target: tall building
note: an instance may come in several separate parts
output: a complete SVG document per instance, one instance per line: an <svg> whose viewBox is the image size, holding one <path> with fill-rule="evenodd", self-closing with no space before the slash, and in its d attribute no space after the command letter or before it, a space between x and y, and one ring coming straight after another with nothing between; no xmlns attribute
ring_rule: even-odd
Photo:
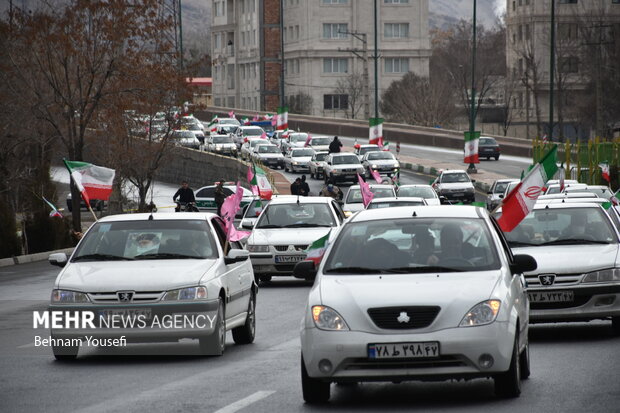
<svg viewBox="0 0 620 413"><path fill-rule="evenodd" d="M273 111L280 101L280 75L284 73L284 96L291 112L333 117L365 118L367 112L372 116L374 112L374 1L363 0L214 0L212 12L213 80L214 104L248 109ZM378 87L380 95L394 81L410 71L422 76L428 76L430 51L428 24L428 0L377 0L378 42ZM284 67L280 66L282 42L284 46ZM280 22L280 2L283 6L283 23Z"/></svg>
<svg viewBox="0 0 620 413"><path fill-rule="evenodd" d="M583 104L589 102L598 107L597 116L604 110L602 100L605 86L601 68L608 64L604 61L615 54L609 54L609 47L617 48L620 38L620 0L555 0L555 55L553 136L570 138L587 137L601 130L603 121L589 120L583 115ZM516 134L532 138L549 133L551 53L551 10L552 0L508 0L506 12L507 35L506 44L506 53L508 73L508 82L514 86L512 96L513 124L516 128Z"/></svg>

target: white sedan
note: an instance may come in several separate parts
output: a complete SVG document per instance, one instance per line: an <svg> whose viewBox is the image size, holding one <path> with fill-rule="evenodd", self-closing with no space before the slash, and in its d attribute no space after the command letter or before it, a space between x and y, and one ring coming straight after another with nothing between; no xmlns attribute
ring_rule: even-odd
<svg viewBox="0 0 620 413"><path fill-rule="evenodd" d="M248 253L238 242L225 243L223 220L213 214L203 213L178 213L174 214L128 214L104 217L90 227L69 259L63 252L50 255L49 263L62 267L52 289L50 310L53 315L78 312L82 323L65 324L63 329L52 325L51 334L54 356L61 360L71 360L77 357L81 345L89 342L88 337L107 342L124 338L130 342L175 342L183 338L198 339L201 353L207 355L221 355L225 348L226 330L232 330L234 341L239 344L252 343L255 335L255 320L254 313L257 290ZM170 351L165 346L161 352ZM83 323L90 318L91 324Z"/></svg>
<svg viewBox="0 0 620 413"><path fill-rule="evenodd" d="M440 199L436 192L430 185L420 184L413 184L409 185L401 185L398 189L398 197L423 197L426 201L427 205L441 205Z"/></svg>
<svg viewBox="0 0 620 413"><path fill-rule="evenodd" d="M307 148L293 148L287 152L284 158L284 167L285 171L298 172L309 172L310 168L309 164L314 154L314 150Z"/></svg>
<svg viewBox="0 0 620 413"><path fill-rule="evenodd" d="M330 384L369 381L400 382L410 380L434 380L494 378L496 394L505 397L518 397L521 391L521 379L529 377L528 302L522 273L536 268L536 261L528 255L513 256L502 237L502 233L482 208L438 206L434 207L405 207L363 211L347 221L330 239L323 259L317 268L314 261L303 261L295 266L295 276L315 281L309 295L301 327L301 376L303 396L307 403L323 403L330 398Z"/></svg>

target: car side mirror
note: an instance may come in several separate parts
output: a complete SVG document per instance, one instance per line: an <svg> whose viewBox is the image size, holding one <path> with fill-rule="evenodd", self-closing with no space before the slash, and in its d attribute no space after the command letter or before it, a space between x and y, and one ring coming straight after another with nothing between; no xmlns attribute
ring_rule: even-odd
<svg viewBox="0 0 620 413"><path fill-rule="evenodd" d="M489 192L488 190L487 195L492 195L493 194L490 190Z"/></svg>
<svg viewBox="0 0 620 413"><path fill-rule="evenodd" d="M498 197L501 199L505 198L504 197L504 194L500 194Z"/></svg>
<svg viewBox="0 0 620 413"><path fill-rule="evenodd" d="M249 251L240 249L231 249L228 254L225 258L225 264L227 265L238 262L245 261L249 258Z"/></svg>
<svg viewBox="0 0 620 413"><path fill-rule="evenodd" d="M477 181L475 179L471 179L471 182L474 183Z"/></svg>
<svg viewBox="0 0 620 413"><path fill-rule="evenodd" d="M243 219L241 223L241 227L244 229L247 229L252 230L253 228L253 224L251 220L246 218L247 219Z"/></svg>
<svg viewBox="0 0 620 413"><path fill-rule="evenodd" d="M68 259L66 254L64 253L53 253L55 254L50 254L48 260L50 264L56 266L60 267L64 267L67 263Z"/></svg>
<svg viewBox="0 0 620 413"><path fill-rule="evenodd" d="M533 271L537 269L537 263L535 259L531 256L526 254L517 254L519 255L514 255L513 260L513 264L510 265L511 272L514 274L520 274Z"/></svg>
<svg viewBox="0 0 620 413"><path fill-rule="evenodd" d="M312 261L301 261L296 264L293 270L293 277L300 279L304 279L308 281L313 281L316 277L317 270L315 267L315 263Z"/></svg>

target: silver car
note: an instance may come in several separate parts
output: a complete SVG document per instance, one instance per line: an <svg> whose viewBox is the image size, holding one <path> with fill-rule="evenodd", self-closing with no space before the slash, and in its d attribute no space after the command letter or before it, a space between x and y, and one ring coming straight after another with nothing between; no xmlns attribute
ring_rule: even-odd
<svg viewBox="0 0 620 413"><path fill-rule="evenodd" d="M355 154L346 152L342 152L340 153L333 153L328 155L325 160L325 182L331 181L335 183L339 181L346 181L357 182L357 175L364 175L364 169L360 162L358 157Z"/></svg>
<svg viewBox="0 0 620 413"><path fill-rule="evenodd" d="M314 153L314 152L311 148L293 148L285 155L284 160L284 167L285 171L298 172L309 172L309 163Z"/></svg>
<svg viewBox="0 0 620 413"><path fill-rule="evenodd" d="M173 130L170 135L170 140L176 145L194 149L199 149L200 145L200 141L198 140L193 132L188 130Z"/></svg>
<svg viewBox="0 0 620 413"><path fill-rule="evenodd" d="M206 150L213 153L225 155L236 156L237 154L237 148L231 136L226 134L227 135L210 135L206 140Z"/></svg>
<svg viewBox="0 0 620 413"><path fill-rule="evenodd" d="M265 141L265 143L256 145L253 150L251 154L252 159L261 163L264 165L274 169L279 168L284 168L284 158L278 147Z"/></svg>
<svg viewBox="0 0 620 413"><path fill-rule="evenodd" d="M413 184L409 185L402 185L398 187L397 192L399 197L421 197L425 199L427 205L439 205L441 204L439 196L437 194L430 185L418 184Z"/></svg>
<svg viewBox="0 0 620 413"><path fill-rule="evenodd" d="M392 153L385 151L372 151L363 155L361 163L364 167L367 178L372 178L371 171L377 172L381 175L386 175L389 177L398 173L400 166L399 162Z"/></svg>
<svg viewBox="0 0 620 413"><path fill-rule="evenodd" d="M324 173L326 162L325 164L325 160L329 153L327 152L316 152L312 157L309 164L311 178L320 179L324 177Z"/></svg>
<svg viewBox="0 0 620 413"><path fill-rule="evenodd" d="M521 180L517 179L500 179L495 181L487 193L486 204L488 210L490 211L494 209L501 203L504 196L507 188L509 184L515 182L517 183Z"/></svg>

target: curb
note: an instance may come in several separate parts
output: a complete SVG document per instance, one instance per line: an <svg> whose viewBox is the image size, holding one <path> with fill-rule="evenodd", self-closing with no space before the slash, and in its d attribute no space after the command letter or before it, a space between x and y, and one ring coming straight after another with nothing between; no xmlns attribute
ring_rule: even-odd
<svg viewBox="0 0 620 413"><path fill-rule="evenodd" d="M414 164L407 162L401 162L401 169L405 169L415 171L413 172L423 173L434 176L439 176L439 170L434 167L431 167L419 164ZM485 193L489 191L491 185L487 183L479 181L477 181L473 184L475 188Z"/></svg>
<svg viewBox="0 0 620 413"><path fill-rule="evenodd" d="M47 260L50 254L57 253L64 253L69 255L73 252L74 248L69 248L51 251L37 253L33 254L17 256L9 258L0 259L0 267L30 263L39 261L43 261Z"/></svg>

